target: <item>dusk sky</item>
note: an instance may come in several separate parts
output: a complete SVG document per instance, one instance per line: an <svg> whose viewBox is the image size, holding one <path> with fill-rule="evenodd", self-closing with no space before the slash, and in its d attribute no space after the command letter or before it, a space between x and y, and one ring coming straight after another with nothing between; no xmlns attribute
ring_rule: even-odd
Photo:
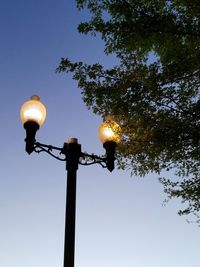
<svg viewBox="0 0 200 267"><path fill-rule="evenodd" d="M19 111L22 104L34 94L38 94L47 109L47 118L37 135L37 140L44 143L62 147L63 143L70 137L77 137L82 145L82 150L89 153L104 154L103 148L98 139L97 133L101 118L90 112L82 101L80 90L70 75L54 73L60 62L61 57L68 57L73 60L91 63L99 62L109 67L115 64L115 56L104 56L104 46L100 39L78 34L76 29L79 22L88 19L88 12L78 12L74 0L20 0L16 1L6 0L1 0L0 11L0 111L1 127L0 152L0 267L61 267L63 263L63 255L66 185L66 177L65 164L54 159L45 153L29 155L25 153L24 145L25 132L19 118ZM131 177L129 172L116 170L110 173L98 165L85 167L81 165L78 171L77 190L77 206L75 267L200 267L199 252L200 228L194 223L187 224L186 218L176 215L181 205L179 201L172 200L166 206L162 205L165 198L162 187L157 180L157 175L151 174L143 178Z"/></svg>

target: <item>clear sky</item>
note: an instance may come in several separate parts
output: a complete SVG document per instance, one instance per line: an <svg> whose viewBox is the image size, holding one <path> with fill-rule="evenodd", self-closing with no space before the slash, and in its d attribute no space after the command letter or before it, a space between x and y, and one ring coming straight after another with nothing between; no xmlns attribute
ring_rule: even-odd
<svg viewBox="0 0 200 267"><path fill-rule="evenodd" d="M77 12L73 0L20 0L16 1L6 0L1 0L0 11L0 112L1 129L0 137L0 267L61 267L63 263L63 252L66 176L64 164L44 154L28 156L24 150L24 130L19 119L19 110L22 103L34 94L39 94L47 109L47 118L37 135L37 141L61 147L68 137L78 137L84 151L100 154L105 153L97 137L97 131L101 119L88 111L81 99L80 91L70 75L56 74L55 70L59 63L61 57L67 56L74 60L83 60L89 63L101 62L108 66L114 64L114 57L106 57L103 53L103 46L100 40L80 35L76 31L77 23L88 17L87 12ZM176 215L181 204L177 201L172 201L165 207L161 206L165 196L156 176L150 175L144 178L130 177L129 173L116 170L111 174L100 166L80 167L78 174L76 241L76 267L200 267L199 252L200 229L194 224L188 224L184 218Z"/></svg>

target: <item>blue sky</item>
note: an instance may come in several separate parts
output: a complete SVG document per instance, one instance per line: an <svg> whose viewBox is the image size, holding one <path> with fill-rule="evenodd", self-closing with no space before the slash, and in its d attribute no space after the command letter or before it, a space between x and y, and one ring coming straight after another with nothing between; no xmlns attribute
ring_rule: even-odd
<svg viewBox="0 0 200 267"><path fill-rule="evenodd" d="M116 58L104 56L103 45L100 40L78 34L76 28L78 23L88 17L87 12L77 12L74 1L46 0L20 0L16 1L6 0L1 0L0 11L0 74L0 95L1 99L0 112L1 127L0 150L1 165L0 176L0 266L7 267L61 267L63 260L64 218L65 208L66 173L64 164L44 154L28 156L24 150L24 139L25 133L19 119L19 110L22 103L34 94L39 94L47 109L47 118L45 123L39 131L37 137L38 141L61 147L68 137L77 137L82 145L83 151L100 154L105 153L97 137L97 129L102 120L88 111L81 99L80 91L70 75L56 74L55 70L59 63L61 57L67 56L74 60L83 60L89 63L101 62L108 66L113 64ZM188 224L183 217L177 216L177 211L180 206L179 201L171 201L166 207L162 206L164 196L162 188L153 174L144 178L130 177L130 173L116 170L111 173L99 166L89 167L80 167L78 173L76 241L76 267L180 267L199 267L199 249L200 229L194 224Z"/></svg>

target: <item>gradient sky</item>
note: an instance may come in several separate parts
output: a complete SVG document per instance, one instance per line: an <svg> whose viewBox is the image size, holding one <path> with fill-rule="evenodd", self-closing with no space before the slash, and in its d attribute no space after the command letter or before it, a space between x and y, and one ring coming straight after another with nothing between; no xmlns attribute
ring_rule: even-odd
<svg viewBox="0 0 200 267"><path fill-rule="evenodd" d="M34 94L39 94L47 109L47 118L37 135L37 141L61 147L68 137L77 137L82 145L83 151L99 154L104 154L103 149L97 138L97 129L102 119L88 111L81 99L80 91L70 75L56 74L55 70L59 63L61 57L67 56L74 60L81 60L91 63L101 62L107 66L114 65L115 57L106 57L103 53L103 45L100 40L78 34L76 30L77 24L88 17L87 12L78 12L73 0L20 0L16 1L6 0L1 0L0 11L0 112L1 129L0 148L0 267L61 267L63 263L64 222L66 183L66 175L64 163L56 160L45 154L38 154L27 155L24 150L24 130L19 119L19 110L22 103ZM77 200L76 249L76 267L200 267L199 252L200 229L195 223L188 224L184 218L176 215L181 204L177 201L171 201L165 208L161 204L165 198L162 187L158 182L156 175L149 175L144 178L130 177L130 173L116 170L111 174L100 166L79 167L78 177Z"/></svg>

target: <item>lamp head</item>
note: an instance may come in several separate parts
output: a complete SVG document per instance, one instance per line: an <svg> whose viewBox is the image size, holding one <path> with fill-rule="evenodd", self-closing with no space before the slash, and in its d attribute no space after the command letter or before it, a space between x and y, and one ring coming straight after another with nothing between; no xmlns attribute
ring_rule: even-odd
<svg viewBox="0 0 200 267"><path fill-rule="evenodd" d="M23 104L20 111L20 115L22 123L24 124L29 121L33 121L37 123L40 127L44 122L46 117L46 109L42 102L40 100L39 96L35 95L33 95L30 99Z"/></svg>
<svg viewBox="0 0 200 267"><path fill-rule="evenodd" d="M20 111L20 117L26 131L26 139L25 137L26 145L26 151L29 155L30 154L34 151L34 146L36 133L40 126L44 123L46 116L46 109L45 107L40 100L39 96L35 95L33 95L30 99L23 104Z"/></svg>
<svg viewBox="0 0 200 267"><path fill-rule="evenodd" d="M115 150L117 145L121 140L121 129L119 125L115 122L111 116L107 116L105 120L99 127L99 138L103 145L106 151L106 161L107 169L111 172L112 172L114 168L115 154Z"/></svg>
<svg viewBox="0 0 200 267"><path fill-rule="evenodd" d="M104 119L106 120L99 126L99 130L98 133L100 141L104 144L109 141L114 142L117 144L121 141L121 129L119 125L113 120L112 116L108 116Z"/></svg>

